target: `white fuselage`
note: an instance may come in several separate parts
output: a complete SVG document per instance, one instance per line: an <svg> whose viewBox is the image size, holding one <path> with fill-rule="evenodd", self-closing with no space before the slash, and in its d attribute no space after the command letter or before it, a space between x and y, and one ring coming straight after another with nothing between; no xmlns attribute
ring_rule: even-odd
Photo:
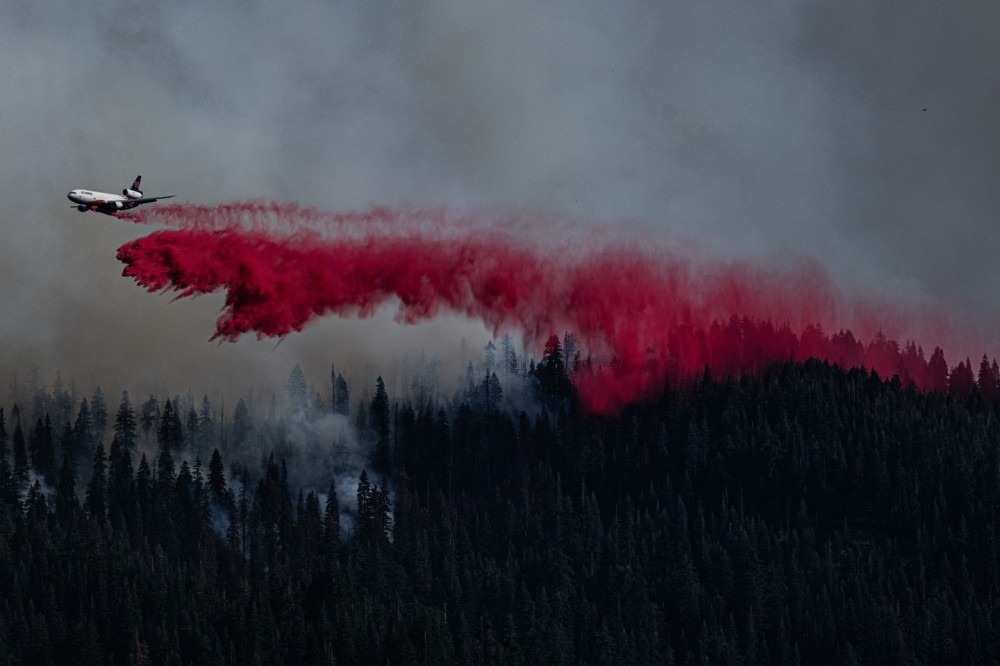
<svg viewBox="0 0 1000 666"><path fill-rule="evenodd" d="M69 192L67 196L69 200L77 204L91 204L99 202L104 202L111 203L128 201L129 199L123 195L100 192L81 189L77 189Z"/></svg>

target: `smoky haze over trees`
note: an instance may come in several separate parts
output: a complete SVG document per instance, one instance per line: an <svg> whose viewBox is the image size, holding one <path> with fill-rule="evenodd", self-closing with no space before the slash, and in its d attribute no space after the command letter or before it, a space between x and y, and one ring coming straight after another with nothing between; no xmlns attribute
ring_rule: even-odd
<svg viewBox="0 0 1000 666"><path fill-rule="evenodd" d="M510 358L506 343L488 345L452 398L429 398L424 377L396 397L380 376L353 387L335 369L293 367L278 399L247 394L224 411L208 397L191 394L136 400L126 392L109 405L99 389L64 411L59 384L31 395L30 408L0 408L0 658L17 663L609 663L985 663L1000 647L997 625L1000 492L1000 374L991 358L946 368L942 391L919 392L901 379L815 361L774 365L758 374L732 378L708 369L689 384L669 385L656 400L604 417L584 412L575 398L573 375L583 367L572 336L552 337L541 359ZM308 384L313 369L330 386L326 392Z"/></svg>
<svg viewBox="0 0 1000 666"><path fill-rule="evenodd" d="M962 11L931 2L910 13L882 0L842 2L822 7L806 2L762 2L752 9L736 1L608 4L604 2L477 4L429 0L415 3L307 2L292 6L231 2L133 7L123 0L95 0L85 14L63 0L13 4L0 28L0 71L18 92L0 103L0 143L11 164L0 184L7 205L0 214L2 294L0 373L55 361L78 379L99 377L112 404L125 387L138 403L165 384L235 394L245 386L212 385L223 377L253 375L248 384L280 387L293 363L324 366L331 336L361 356L469 335L469 321L402 331L385 312L364 324L331 320L275 346L251 340L222 349L204 340L223 300L217 295L183 307L168 307L169 296L151 297L121 278L112 250L136 235L132 225L89 219L68 207L64 192L77 186L117 191L141 171L151 194L176 193L182 203L205 204L256 198L344 211L374 205L559 211L583 220L610 220L616 235L687 239L727 256L783 264L808 256L820 262L837 283L884 290L891 300L930 302L980 321L993 319L1000 288L993 260L998 251L1000 125L998 6L980 2ZM147 366L154 347L163 360L149 377L135 378L130 368ZM128 81L128 94L108 92L107 81ZM109 16L135 19L108 31ZM40 247L52 261L36 261Z"/></svg>

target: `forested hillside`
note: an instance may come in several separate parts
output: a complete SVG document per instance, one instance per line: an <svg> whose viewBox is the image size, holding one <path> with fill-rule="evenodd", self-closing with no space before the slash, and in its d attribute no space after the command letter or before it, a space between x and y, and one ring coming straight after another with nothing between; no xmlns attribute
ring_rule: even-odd
<svg viewBox="0 0 1000 666"><path fill-rule="evenodd" d="M845 371L819 362L778 365L756 376L713 380L710 371L690 384L669 386L655 402L599 417L578 408L562 361L549 355L530 371L530 397L514 402L490 372L451 400L397 400L371 377L371 399L351 404L343 377L332 376L327 404L311 400L300 375L288 381L292 406L307 425L334 415L351 426L361 467L319 465L331 478L300 482L312 454L345 461L344 440L299 442L302 436L284 416L250 418L242 400L220 428L207 401L181 409L174 400L133 403L127 394L108 408L100 391L72 405L58 391L0 414L0 662L21 664L528 663L730 664L989 663L1000 651L1000 405L987 390L922 393L860 370Z"/></svg>

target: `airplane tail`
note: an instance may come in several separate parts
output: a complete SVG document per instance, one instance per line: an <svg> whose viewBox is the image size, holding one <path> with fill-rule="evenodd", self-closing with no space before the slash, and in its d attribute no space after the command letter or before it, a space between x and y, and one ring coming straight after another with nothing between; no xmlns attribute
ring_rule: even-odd
<svg viewBox="0 0 1000 666"><path fill-rule="evenodd" d="M138 191L140 186L141 176L142 175L138 175L134 181L130 189Z"/></svg>

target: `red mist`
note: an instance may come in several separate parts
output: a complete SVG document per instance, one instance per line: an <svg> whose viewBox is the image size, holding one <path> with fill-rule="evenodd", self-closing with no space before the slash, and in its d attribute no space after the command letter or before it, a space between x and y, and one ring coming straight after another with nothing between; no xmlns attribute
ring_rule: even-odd
<svg viewBox="0 0 1000 666"><path fill-rule="evenodd" d="M117 257L126 265L123 273L151 291L176 290L180 297L226 290L226 305L213 337L232 341L251 331L259 337L287 335L323 315L367 317L386 302L399 301L398 320L410 324L448 310L482 320L496 332L522 330L527 344L539 350L553 332L570 331L577 335L586 360L573 377L581 402L592 411L608 413L655 395L667 378L687 379L709 367L715 377L759 372L776 361L818 358L847 367L863 366L928 391L949 389L949 370L939 347L928 359L915 343L902 346L878 333L877 321L869 340L858 339L849 329L829 334L842 314L837 293L823 272L810 265L782 273L743 265L690 261L667 252L602 244L596 249L577 251L524 245L499 228L483 231L462 223L447 230L439 215L423 214L420 229L395 227L406 215L383 208L339 215L271 204L229 204L191 209L172 205L131 218L135 221L168 223L179 228L158 231L121 246ZM953 391L970 392L975 384L970 365L961 364L953 372ZM295 219L302 219L309 232L295 233ZM337 236L317 232L325 225L337 228ZM274 221L285 222L288 232L274 231Z"/></svg>

